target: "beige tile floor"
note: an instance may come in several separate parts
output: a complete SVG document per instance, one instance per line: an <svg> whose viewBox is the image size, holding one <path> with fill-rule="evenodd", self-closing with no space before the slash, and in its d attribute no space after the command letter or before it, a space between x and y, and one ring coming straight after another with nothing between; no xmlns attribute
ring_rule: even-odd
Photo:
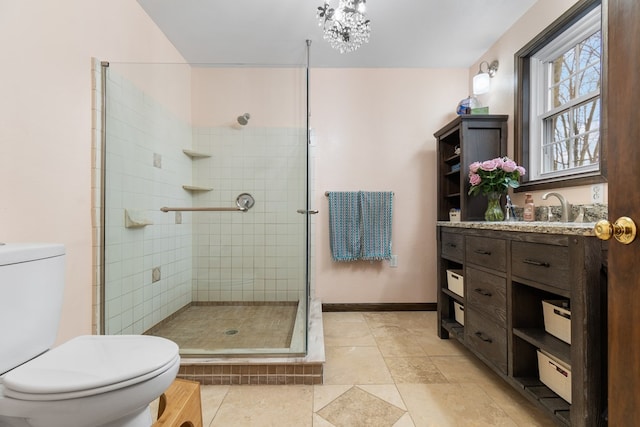
<svg viewBox="0 0 640 427"><path fill-rule="evenodd" d="M205 386L201 388L204 426L264 426L321 427L364 426L368 427L475 426L553 426L552 422L469 353L464 347L452 340L440 340L436 333L435 312L377 312L373 313L323 313L326 356L323 386Z"/></svg>

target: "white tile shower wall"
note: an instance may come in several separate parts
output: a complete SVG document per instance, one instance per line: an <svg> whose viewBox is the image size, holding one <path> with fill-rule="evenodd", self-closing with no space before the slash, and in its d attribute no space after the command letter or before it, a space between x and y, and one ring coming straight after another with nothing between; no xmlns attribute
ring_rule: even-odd
<svg viewBox="0 0 640 427"><path fill-rule="evenodd" d="M194 206L234 206L238 194L248 192L255 198L255 206L247 212L194 213L194 254L193 301L305 301L305 216L295 211L306 206L306 135L304 129L274 128L257 128L249 126L240 130L232 128L194 128L194 150L211 153L211 157L195 161L193 176L196 185L212 187L213 191L194 195Z"/></svg>
<svg viewBox="0 0 640 427"><path fill-rule="evenodd" d="M192 265L192 224L190 215L185 213L180 224L175 224L175 214L160 212L161 206L191 206L191 195L181 188L183 184L190 184L192 179L192 162L181 150L192 146L192 133L190 125L178 119L165 108L110 68L108 74L107 97L107 160L105 229L106 234L105 264L106 268L105 299L106 334L141 333L191 301ZM153 224L142 228L124 228L124 209L143 210ZM152 283L153 267L161 267L161 280Z"/></svg>

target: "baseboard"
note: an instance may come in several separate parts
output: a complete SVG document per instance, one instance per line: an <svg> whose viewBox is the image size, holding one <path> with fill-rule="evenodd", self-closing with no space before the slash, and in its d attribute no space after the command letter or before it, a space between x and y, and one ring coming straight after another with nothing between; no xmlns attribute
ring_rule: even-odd
<svg viewBox="0 0 640 427"><path fill-rule="evenodd" d="M322 312L342 312L385 311L437 311L437 303L322 303Z"/></svg>

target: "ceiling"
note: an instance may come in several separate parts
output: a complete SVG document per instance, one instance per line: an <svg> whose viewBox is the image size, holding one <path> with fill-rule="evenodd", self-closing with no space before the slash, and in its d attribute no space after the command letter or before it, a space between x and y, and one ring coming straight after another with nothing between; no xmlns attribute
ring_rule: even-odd
<svg viewBox="0 0 640 427"><path fill-rule="evenodd" d="M311 40L310 63L312 67L348 67L451 68L468 67L480 58L483 53L534 4L537 0L367 0L367 13L371 23L371 41L354 52L341 54L322 39L322 33L315 16L317 8L323 4L323 0L136 0L190 64L249 64L267 66L302 65L306 63L306 40ZM330 5L337 6L337 0L330 0Z"/></svg>

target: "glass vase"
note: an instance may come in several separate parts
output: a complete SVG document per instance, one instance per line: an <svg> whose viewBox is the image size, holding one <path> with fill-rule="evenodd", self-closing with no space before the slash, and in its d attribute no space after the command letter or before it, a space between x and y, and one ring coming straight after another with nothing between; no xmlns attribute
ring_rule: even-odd
<svg viewBox="0 0 640 427"><path fill-rule="evenodd" d="M492 192L487 194L488 203L487 208L485 212L484 217L486 221L504 221L504 213L500 203L502 194L498 192Z"/></svg>

